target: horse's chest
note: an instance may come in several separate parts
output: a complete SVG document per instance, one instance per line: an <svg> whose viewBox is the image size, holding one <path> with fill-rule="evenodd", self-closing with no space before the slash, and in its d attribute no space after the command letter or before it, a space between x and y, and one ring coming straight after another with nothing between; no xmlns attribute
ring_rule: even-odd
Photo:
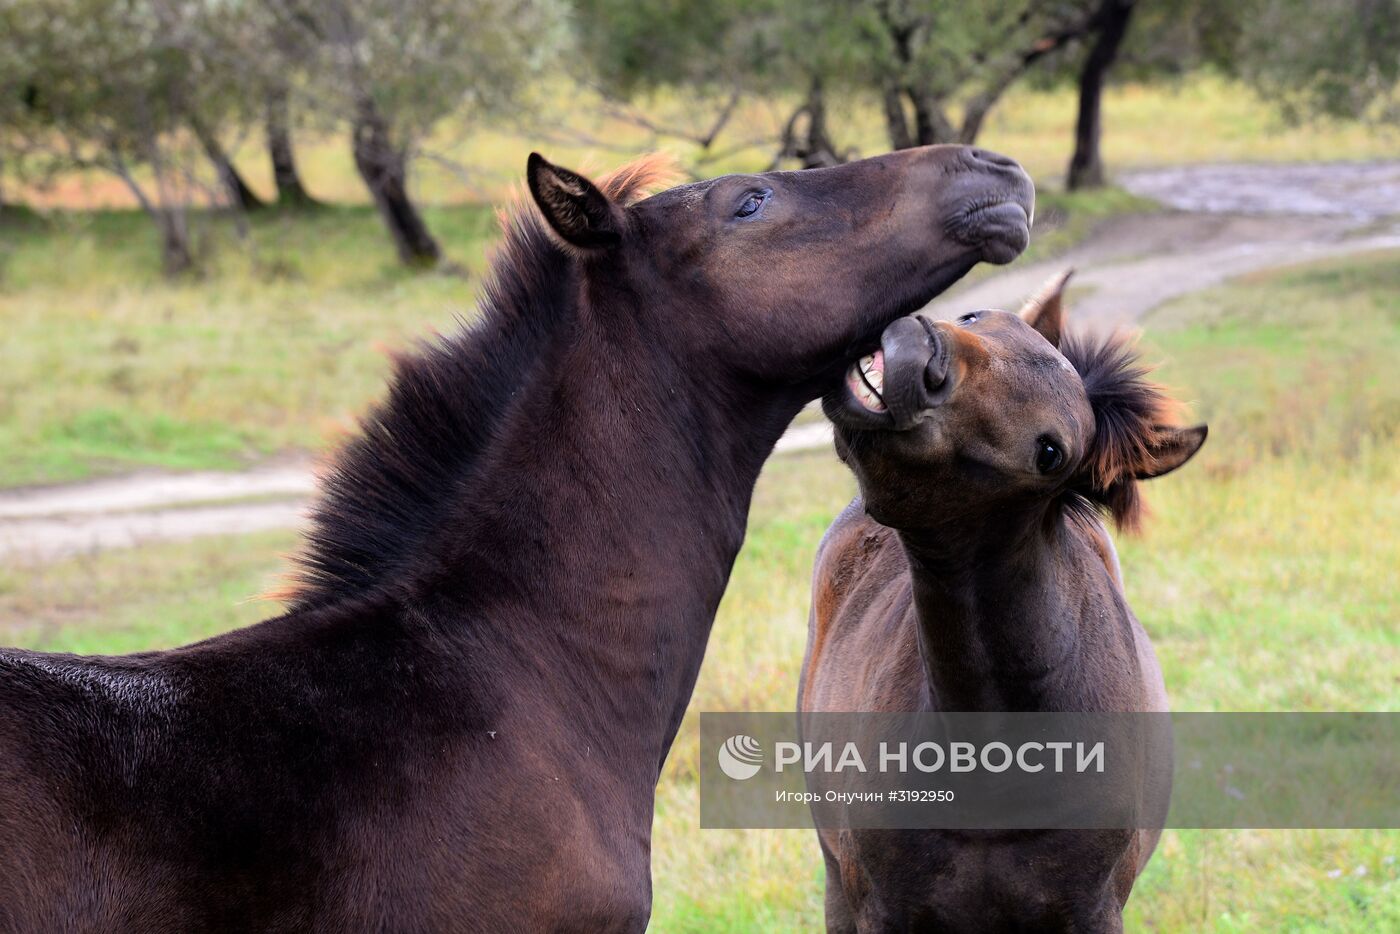
<svg viewBox="0 0 1400 934"><path fill-rule="evenodd" d="M1005 930L1112 930L1121 910L1113 882L1125 852L1126 836L1118 833L1056 832L1010 836L921 832L858 831L842 833L838 850L844 888L861 931L923 930L983 932Z"/></svg>

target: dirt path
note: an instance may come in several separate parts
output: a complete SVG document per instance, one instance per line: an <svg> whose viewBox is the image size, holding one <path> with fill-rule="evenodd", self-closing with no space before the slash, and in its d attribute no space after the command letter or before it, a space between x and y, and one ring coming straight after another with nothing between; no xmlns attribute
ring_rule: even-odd
<svg viewBox="0 0 1400 934"><path fill-rule="evenodd" d="M1077 319L1109 323L1132 322L1164 302L1252 271L1367 250L1400 247L1400 162L1322 166L1198 166L1138 173L1122 180L1131 191L1155 198L1175 210L1156 215L1119 218L1103 224L1089 239L1052 261L1016 266L988 278L958 286L931 307L948 317L973 308L1014 308L1052 273L1069 265L1076 267L1074 313ZM43 561L83 552L208 535L233 534L298 526L314 484L308 461L290 461L238 473L168 474L153 472L71 486L0 491L0 557L12 561ZM823 422L794 426L778 445L779 453L825 447L830 443L830 427Z"/></svg>

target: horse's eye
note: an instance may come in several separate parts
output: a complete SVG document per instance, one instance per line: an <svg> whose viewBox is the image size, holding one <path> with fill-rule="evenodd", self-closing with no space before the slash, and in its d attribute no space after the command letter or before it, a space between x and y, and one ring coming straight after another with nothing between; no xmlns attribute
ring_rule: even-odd
<svg viewBox="0 0 1400 934"><path fill-rule="evenodd" d="M764 205L772 192L767 190L749 194L735 212L735 218L747 218L756 214Z"/></svg>
<svg viewBox="0 0 1400 934"><path fill-rule="evenodd" d="M1043 474L1047 474L1056 470L1064 463L1065 457L1063 451L1053 440L1043 437L1037 440L1037 450L1035 464L1038 471Z"/></svg>
<svg viewBox="0 0 1400 934"><path fill-rule="evenodd" d="M957 319L957 323L962 324L970 324L975 322L979 319L980 315L978 312L972 312L962 315Z"/></svg>

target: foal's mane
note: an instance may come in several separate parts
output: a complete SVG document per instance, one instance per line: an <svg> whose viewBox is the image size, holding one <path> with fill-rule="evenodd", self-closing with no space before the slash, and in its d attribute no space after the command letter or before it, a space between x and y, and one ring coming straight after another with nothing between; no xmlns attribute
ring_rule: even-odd
<svg viewBox="0 0 1400 934"><path fill-rule="evenodd" d="M287 601L293 609L304 609L365 593L403 569L442 518L442 503L455 493L496 436L510 398L533 377L533 369L555 335L576 319L575 261L523 195L516 194L512 210L498 214L504 232L480 299L477 320L453 334L421 340L413 352L393 354L389 394L361 420L361 433L343 446L323 469L309 527L289 577L289 586L268 596ZM630 163L599 182L600 189L624 205L671 175L670 160L650 155Z"/></svg>
<svg viewBox="0 0 1400 934"><path fill-rule="evenodd" d="M1067 494L1070 511L1082 514L1099 510L1106 512L1120 529L1137 530L1146 511L1135 474L1153 465L1152 445L1162 429L1175 424L1179 406L1164 387L1148 379L1150 368L1143 364L1133 335L1121 331L1097 337L1068 332L1059 343L1061 352L1079 374L1095 418L1095 439L1080 475Z"/></svg>

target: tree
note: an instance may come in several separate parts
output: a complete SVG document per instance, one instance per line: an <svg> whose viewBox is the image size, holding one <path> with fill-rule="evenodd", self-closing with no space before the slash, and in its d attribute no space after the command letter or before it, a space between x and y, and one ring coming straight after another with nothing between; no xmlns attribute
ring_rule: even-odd
<svg viewBox="0 0 1400 934"><path fill-rule="evenodd" d="M296 164L291 132L290 87L285 83L278 83L268 88L265 93L264 128L279 206L293 208L309 207L317 204L303 183Z"/></svg>
<svg viewBox="0 0 1400 934"><path fill-rule="evenodd" d="M260 68L249 47L259 21L256 4L223 2L216 0L148 0L148 5L165 33L164 41L177 51L183 64L182 81L171 82L172 104L212 165L228 206L247 211L260 209L264 205L239 172L221 138L225 129L249 126L252 114L247 96Z"/></svg>
<svg viewBox="0 0 1400 934"><path fill-rule="evenodd" d="M201 186L184 129L191 62L189 20L171 17L171 7L139 0L17 0L5 6L0 38L0 59L12 73L8 78L26 89L24 107L11 113L10 132L23 139L32 158L43 158L50 168L94 168L112 173L123 182L160 231L164 269L173 276L195 265L185 209ZM137 167L145 167L150 180L138 179Z"/></svg>
<svg viewBox="0 0 1400 934"><path fill-rule="evenodd" d="M1075 147L1067 175L1067 187L1071 190L1100 187L1106 182L1100 144L1102 129L1102 95L1105 78L1117 55L1127 31L1135 6L1135 0L1103 0L1091 24L1093 38L1080 71L1078 106L1075 135Z"/></svg>
<svg viewBox="0 0 1400 934"><path fill-rule="evenodd" d="M222 186L229 204L242 210L257 210L264 206L261 200L246 182L215 134L197 114L187 116L187 124L214 168Z"/></svg>
<svg viewBox="0 0 1400 934"><path fill-rule="evenodd" d="M1279 105L1287 118L1298 121L1318 116L1400 122L1400 97L1396 96L1400 77L1400 0L1243 0L1250 25L1238 35L1229 64L1232 71L1252 85L1261 95Z"/></svg>
<svg viewBox="0 0 1400 934"><path fill-rule="evenodd" d="M253 99L262 102L262 123L279 206L286 208L310 207L316 203L303 182L296 163L292 134L293 122L293 89L306 83L307 62L311 60L315 49L310 46L308 32L286 18L287 6L277 3L260 3L256 5L258 26L254 29L254 60L266 63L258 75L258 89L253 92Z"/></svg>
<svg viewBox="0 0 1400 934"><path fill-rule="evenodd" d="M4 216L7 207L6 174L11 170L23 143L22 135L15 130L26 117L27 77L27 59L12 40L3 37L12 35L13 26L11 22L14 11L9 7L0 7L0 217Z"/></svg>
<svg viewBox="0 0 1400 934"><path fill-rule="evenodd" d="M606 94L626 99L659 87L707 91L714 101L742 95L784 96L797 102L782 126L777 161L796 158L804 167L831 164L849 156L836 143L826 104L829 90L876 90L881 101L891 148L976 140L990 111L1009 88L1039 62L1087 33L1101 0L988 0L973 7L945 0L758 0L576 0L582 46ZM709 148L714 132L691 140Z"/></svg>
<svg viewBox="0 0 1400 934"><path fill-rule="evenodd" d="M450 115L468 119L483 112L509 108L525 80L536 72L558 42L562 18L550 0L271 0L283 22L301 32L294 37L300 46L313 50L310 90L316 102L349 124L354 163L405 264L434 265L442 252L410 195L410 166L437 124Z"/></svg>
<svg viewBox="0 0 1400 934"><path fill-rule="evenodd" d="M782 46L774 30L783 0L574 0L577 43L584 68L574 77L601 95L605 114L651 133L655 139L687 142L697 150L694 161L697 168L717 157L716 144L743 100L761 91L779 91ZM657 92L664 89L680 103L669 108L658 107ZM795 114L788 127L796 133ZM740 148L759 142L747 139ZM770 144L771 132L761 143Z"/></svg>
<svg viewBox="0 0 1400 934"><path fill-rule="evenodd" d="M850 19L864 40L864 67L879 90L891 146L896 149L936 143L975 142L990 111L1009 88L1037 62L1087 33L1095 6L1080 0L989 0L972 10L965 5L935 0L868 0L850 8ZM951 115L954 109L962 111L957 123Z"/></svg>

